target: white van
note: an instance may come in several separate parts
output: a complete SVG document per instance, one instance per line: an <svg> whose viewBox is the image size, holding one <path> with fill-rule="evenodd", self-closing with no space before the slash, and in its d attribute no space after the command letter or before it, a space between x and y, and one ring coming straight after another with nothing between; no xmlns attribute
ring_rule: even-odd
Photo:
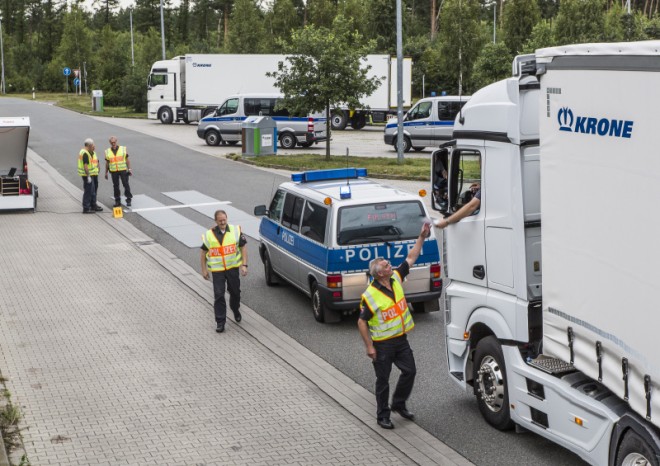
<svg viewBox="0 0 660 466"><path fill-rule="evenodd" d="M254 214L263 216L260 226L260 256L263 262L266 284L271 287L280 280L291 284L310 296L314 318L320 322L334 322L358 309L361 295L369 284L368 265L371 260L380 257L390 260L394 268L401 264L416 241L423 223L428 217L428 213L420 197L366 178L366 169L347 168L310 171L292 174L292 181L280 184L267 209L265 205L255 207ZM407 301L418 311L438 311L442 285L440 254L436 238L431 231L431 236L425 240L419 258L404 283Z"/></svg>
<svg viewBox="0 0 660 466"><path fill-rule="evenodd" d="M277 123L277 138L282 149L291 149L297 146L309 147L327 139L326 118L319 114L311 114L306 117L296 117L289 114L288 110L276 108L277 102L283 96L276 94L245 94L230 96L217 108L213 114L203 118L200 122L197 129L198 137L204 139L208 145L214 146L222 142L235 145L241 141L241 125L248 116L269 116Z"/></svg>
<svg viewBox="0 0 660 466"><path fill-rule="evenodd" d="M409 152L411 148L419 152L427 147L438 147L443 143L452 139L454 121L462 106L469 100L470 96L441 96L421 99L405 114L403 123L404 137L404 143L403 148L404 152ZM384 133L384 142L389 145L393 145L396 151L397 142L398 120L394 118L387 121Z"/></svg>
<svg viewBox="0 0 660 466"><path fill-rule="evenodd" d="M28 179L27 151L30 128L30 121L28 117L5 117L0 119L0 210L36 210L38 191L36 186L32 185Z"/></svg>

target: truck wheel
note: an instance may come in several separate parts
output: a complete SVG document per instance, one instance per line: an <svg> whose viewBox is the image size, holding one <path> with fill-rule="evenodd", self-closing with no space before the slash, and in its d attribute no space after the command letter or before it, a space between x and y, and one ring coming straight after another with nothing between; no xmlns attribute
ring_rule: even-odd
<svg viewBox="0 0 660 466"><path fill-rule="evenodd" d="M205 135L205 140L208 146L216 146L220 143L221 139L220 135L219 134L216 130L209 130Z"/></svg>
<svg viewBox="0 0 660 466"><path fill-rule="evenodd" d="M348 119L346 114L347 113L340 109L336 109L332 112L331 119L331 126L332 130L343 130L347 127Z"/></svg>
<svg viewBox="0 0 660 466"><path fill-rule="evenodd" d="M407 153L411 150L412 146L410 139L406 136L404 136L403 151ZM396 152L398 143L397 139L394 139L393 144L394 149Z"/></svg>
<svg viewBox="0 0 660 466"><path fill-rule="evenodd" d="M265 276L265 280L268 287L273 286L277 284L278 282L277 276L272 268L272 265L267 251L264 252L263 260Z"/></svg>
<svg viewBox="0 0 660 466"><path fill-rule="evenodd" d="M292 149L296 147L297 141L295 137L292 133L286 132L287 133L283 133L280 137L280 144L283 149Z"/></svg>
<svg viewBox="0 0 660 466"><path fill-rule="evenodd" d="M474 358L473 372L475 392L479 409L485 420L498 430L510 430L513 426L513 422L510 417L510 411L506 372L502 350L500 344L494 336L488 336L480 341L477 346Z"/></svg>
<svg viewBox="0 0 660 466"><path fill-rule="evenodd" d="M171 124L173 120L173 115L171 109L168 107L164 107L159 110L158 117L162 124Z"/></svg>
<svg viewBox="0 0 660 466"><path fill-rule="evenodd" d="M359 130L363 129L366 125L366 117L364 114L360 113L355 115L354 116L351 120L351 125L354 130Z"/></svg>
<svg viewBox="0 0 660 466"><path fill-rule="evenodd" d="M632 430L629 430L625 435L620 445L616 458L616 466L634 466L641 465L658 466L657 455L654 450L645 440Z"/></svg>

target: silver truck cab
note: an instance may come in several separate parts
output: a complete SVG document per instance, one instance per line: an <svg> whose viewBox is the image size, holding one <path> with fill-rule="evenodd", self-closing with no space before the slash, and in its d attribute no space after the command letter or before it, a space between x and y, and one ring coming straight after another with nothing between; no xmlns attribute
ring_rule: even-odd
<svg viewBox="0 0 660 466"><path fill-rule="evenodd" d="M241 125L248 116L268 116L275 120L277 127L277 138L281 147L285 149L291 149L297 146L309 147L327 139L326 118L320 114L310 114L304 117L291 116L287 109L277 108L277 101L283 96L276 94L244 94L229 96L214 112L200 121L197 128L198 137L204 139L208 145L214 146L223 143L235 145L241 142Z"/></svg>
<svg viewBox="0 0 660 466"><path fill-rule="evenodd" d="M427 147L438 147L443 143L452 139L454 121L462 106L469 100L470 96L441 96L421 99L406 113L403 120L404 140L404 152L408 152L412 149L420 151ZM389 145L393 145L396 151L397 142L398 126L397 118L388 120L384 132L384 142Z"/></svg>
<svg viewBox="0 0 660 466"><path fill-rule="evenodd" d="M367 273L369 262L378 257L389 259L395 268L405 259L418 238L423 223L429 216L420 197L366 178L366 169L347 168L313 171L293 174L291 182L282 183L275 192L268 208L264 205L255 207L254 215L263 215L260 226L260 254L264 267L266 284L271 286L283 279L311 297L313 314L318 322L338 321L342 314L348 314L356 310L370 279ZM407 301L413 304L415 310L434 311L439 310L439 299L442 289L439 248L433 233L425 240L420 256L404 283Z"/></svg>

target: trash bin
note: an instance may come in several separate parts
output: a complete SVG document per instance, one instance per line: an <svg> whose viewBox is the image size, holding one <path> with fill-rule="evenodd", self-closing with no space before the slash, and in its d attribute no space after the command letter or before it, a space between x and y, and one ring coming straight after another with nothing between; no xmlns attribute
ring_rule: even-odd
<svg viewBox="0 0 660 466"><path fill-rule="evenodd" d="M103 91L101 90L92 90L92 110L95 112L103 112Z"/></svg>
<svg viewBox="0 0 660 466"><path fill-rule="evenodd" d="M277 149L277 129L276 122L268 116L250 116L245 119L241 126L242 130L242 155L247 156L270 155L276 155Z"/></svg>

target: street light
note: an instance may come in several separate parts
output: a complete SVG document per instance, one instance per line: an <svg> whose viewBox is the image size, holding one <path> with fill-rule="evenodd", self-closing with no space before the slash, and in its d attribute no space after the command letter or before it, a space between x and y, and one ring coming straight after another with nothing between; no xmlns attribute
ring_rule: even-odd
<svg viewBox="0 0 660 466"><path fill-rule="evenodd" d="M134 68L134 48L133 29L132 12L133 8L131 6L129 9L130 19L130 23L131 43L131 47L132 65Z"/></svg>
<svg viewBox="0 0 660 466"><path fill-rule="evenodd" d="M160 8L161 30L162 52L162 60L166 60L165 42L164 23L163 2L163 0L160 0Z"/></svg>
<svg viewBox="0 0 660 466"><path fill-rule="evenodd" d="M4 54L2 36L2 18L0 15L0 50L1 72L1 92L3 95L6 94L5 81Z"/></svg>

